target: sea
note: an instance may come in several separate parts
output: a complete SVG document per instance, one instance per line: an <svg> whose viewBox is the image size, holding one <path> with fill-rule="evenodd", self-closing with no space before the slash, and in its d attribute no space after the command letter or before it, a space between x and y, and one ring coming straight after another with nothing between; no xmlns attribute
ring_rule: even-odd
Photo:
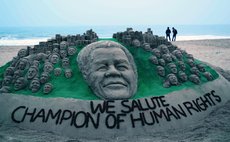
<svg viewBox="0 0 230 142"><path fill-rule="evenodd" d="M72 138L55 134L56 133L19 128L21 127L6 126L0 122L0 142L89 142L105 142L109 141L118 142L130 142L128 141L137 142L230 142L230 100L224 105L219 107L214 110L204 119L196 124L189 126L184 129L178 129L168 130L164 132L157 132L152 135L146 136L139 136L127 137L123 136L109 139L95 139L95 140ZM126 25L120 26L86 26L64 27L0 27L0 46L25 45L33 45L37 44L41 41L45 41L55 36L55 34L68 35L83 34L87 30L92 29L98 34L99 38L112 38L113 33L125 31L127 27L132 27L134 31L147 31L147 28L151 28L154 35L165 36L165 31L167 27L174 27L178 30L178 35L177 40L192 40L207 39L230 38L230 25L163 25L165 26L157 25L134 26Z"/></svg>
<svg viewBox="0 0 230 142"><path fill-rule="evenodd" d="M132 27L134 31L139 31L146 32L148 27L152 30L154 35L165 36L165 31L168 26L171 30L173 26L178 32L177 39L178 41L183 40L188 40L211 39L215 39L230 38L230 25L105 25L103 26L57 26L35 27L0 27L0 46L4 46L9 45L9 46L16 45L35 45L42 41L46 41L51 38L55 37L55 34L60 34L64 36L71 35L82 34L88 30L92 29L98 34L99 38L112 38L113 33L126 31L125 30L128 28Z"/></svg>

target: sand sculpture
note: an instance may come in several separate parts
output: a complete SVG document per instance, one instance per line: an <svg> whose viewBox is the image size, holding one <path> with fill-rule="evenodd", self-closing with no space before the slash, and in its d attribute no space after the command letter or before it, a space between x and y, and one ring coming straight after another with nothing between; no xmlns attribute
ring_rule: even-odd
<svg viewBox="0 0 230 142"><path fill-rule="evenodd" d="M97 34L90 30L82 35L66 36L62 36L58 34L54 38L35 46L20 50L17 56L13 58L11 62L0 68L0 120L3 124L42 131L47 131L66 136L77 138L97 139L106 138L108 139L125 136L145 136L149 135L153 136L158 132L163 131L165 132L170 129L184 129L188 126L196 123L207 116L216 108L223 104L230 99L229 94L229 82L211 68L184 51L173 45L164 38L153 35L151 28L144 33L127 28L125 32L119 32L114 34L112 39L98 39Z"/></svg>
<svg viewBox="0 0 230 142"><path fill-rule="evenodd" d="M99 41L88 45L82 49L78 56L77 61L80 69L86 81L96 95L101 98L107 100L128 99L132 97L135 93L137 89L137 76L138 78L136 67L134 60L132 56L126 48L120 44L112 41Z"/></svg>
<svg viewBox="0 0 230 142"><path fill-rule="evenodd" d="M132 28L126 28L128 29L124 32L119 32L114 34L113 36L114 38L128 46L132 45L131 46L143 48L144 50L153 54L149 59L150 62L155 65L155 70L157 71L158 75L162 77L164 81L162 83L164 87L168 87L172 86L179 85L187 81L187 76L189 76L189 80L195 84L199 84L200 80L201 74L205 77L210 81L212 80L211 73L207 72L208 73L202 73L205 72L205 65L201 63L196 63L194 59L193 55L189 54L168 42L163 38L162 38L152 34L154 33L149 28L143 35L142 32L133 31ZM175 77L178 82L179 83L172 83L168 81L169 75L172 79L172 74L174 74L173 78ZM136 42L139 41L140 45L136 46L136 44L131 44ZM169 84L170 85L165 85L165 84ZM134 42L129 42L132 41Z"/></svg>
<svg viewBox="0 0 230 142"><path fill-rule="evenodd" d="M97 46L115 46L115 43L119 47L126 48L119 44L109 41L106 45L104 42L92 43L97 41L98 37L96 33L91 30L87 30L83 35L69 36L65 37L57 34L54 39L51 39L46 42L41 42L33 48L29 47L26 49L21 49L11 62L11 66L7 68L4 74L4 79L2 80L0 92L11 92L12 85L15 91L23 89L27 87L31 89L32 92L36 92L41 89L44 84L52 80L49 75L53 73L56 78L62 74L67 78L65 79L71 78L74 74L72 70L69 57L73 56L78 50L74 47L81 45L83 46L88 45L81 51L85 53L86 47ZM205 65L201 63L196 63L192 55L187 53L173 45L164 38L153 34L152 30L150 28L144 33L134 30L128 27L126 31L113 34L113 37L126 46L132 46L135 48L142 48L153 55L149 57L149 60L154 66L156 72L162 79L162 86L167 88L173 86L180 85L188 81L199 85L201 76L205 77L209 81L213 80L213 75L205 70ZM99 97L105 99L109 99L105 94L101 95L98 91L94 93ZM136 89L132 89L131 94L123 98L129 98L134 95ZM87 81L89 84L92 90L95 90L96 86ZM80 64L85 61L83 59L77 63ZM122 97L116 97L113 99L122 99ZM83 75L86 80L89 79L85 77L83 70ZM133 60L131 64L135 64ZM174 82L173 79L178 81ZM57 68L56 66L60 64ZM46 94L48 94L46 90Z"/></svg>
<svg viewBox="0 0 230 142"><path fill-rule="evenodd" d="M8 93L13 91L18 91L26 88L30 89L32 93L39 91L43 85L44 89L44 94L48 94L52 90L53 86L51 82L49 84L50 76L53 72L56 77L60 76L63 69L64 74L67 79L72 77L73 73L71 69L69 58L75 54L76 54L77 50L74 46L83 46L96 41L98 38L97 34L91 30L88 30L84 35L68 36L67 37L57 34L55 38L51 39L46 42L40 42L39 45L35 45L34 48L28 47L25 49L21 49L11 62L11 65L6 70L4 74L4 78L1 84L0 93ZM54 67L58 65L60 63L59 67Z"/></svg>

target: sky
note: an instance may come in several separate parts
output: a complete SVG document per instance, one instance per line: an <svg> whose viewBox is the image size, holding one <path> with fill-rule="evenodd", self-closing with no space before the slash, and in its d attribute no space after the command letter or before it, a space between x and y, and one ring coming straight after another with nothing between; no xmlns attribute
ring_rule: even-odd
<svg viewBox="0 0 230 142"><path fill-rule="evenodd" d="M221 24L230 24L230 20L229 16L230 12L230 0L0 0L0 26L67 26L90 25L168 25L174 24L185 25L183 24L192 25Z"/></svg>

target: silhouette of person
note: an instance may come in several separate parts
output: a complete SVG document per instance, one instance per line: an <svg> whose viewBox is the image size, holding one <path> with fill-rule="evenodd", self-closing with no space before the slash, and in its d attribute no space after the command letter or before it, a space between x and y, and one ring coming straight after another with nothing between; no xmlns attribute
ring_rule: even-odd
<svg viewBox="0 0 230 142"><path fill-rule="evenodd" d="M170 27L167 27L166 34L166 38L168 41L168 38L170 42L171 40L170 36L171 32L172 31L168 28Z"/></svg>
<svg viewBox="0 0 230 142"><path fill-rule="evenodd" d="M172 41L176 41L177 30L173 27L172 30L173 34Z"/></svg>

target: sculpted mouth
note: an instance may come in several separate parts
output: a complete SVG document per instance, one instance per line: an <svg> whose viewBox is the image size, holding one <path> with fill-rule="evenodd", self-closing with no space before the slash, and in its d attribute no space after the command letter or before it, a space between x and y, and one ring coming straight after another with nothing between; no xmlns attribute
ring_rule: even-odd
<svg viewBox="0 0 230 142"><path fill-rule="evenodd" d="M122 82L108 82L110 83L106 83L103 87L115 88L126 87L128 86L124 83Z"/></svg>

